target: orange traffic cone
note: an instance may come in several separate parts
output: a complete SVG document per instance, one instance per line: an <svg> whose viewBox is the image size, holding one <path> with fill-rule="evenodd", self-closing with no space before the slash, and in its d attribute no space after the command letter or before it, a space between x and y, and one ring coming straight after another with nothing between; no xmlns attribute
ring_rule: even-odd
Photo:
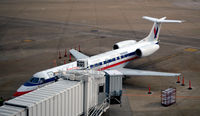
<svg viewBox="0 0 200 116"><path fill-rule="evenodd" d="M64 57L67 57L67 52L65 48L65 53Z"/></svg>
<svg viewBox="0 0 200 116"><path fill-rule="evenodd" d="M61 52L59 50L59 57L57 58L61 59Z"/></svg>
<svg viewBox="0 0 200 116"><path fill-rule="evenodd" d="M66 60L64 60L64 64L66 64Z"/></svg>
<svg viewBox="0 0 200 116"><path fill-rule="evenodd" d="M191 84L191 80L189 80L189 88L187 89L192 90Z"/></svg>
<svg viewBox="0 0 200 116"><path fill-rule="evenodd" d="M79 47L79 53L81 51L80 48L80 44Z"/></svg>
<svg viewBox="0 0 200 116"><path fill-rule="evenodd" d="M149 88L148 94L149 94L153 93L151 91L150 84L148 88Z"/></svg>
<svg viewBox="0 0 200 116"><path fill-rule="evenodd" d="M179 75L176 83L180 83L180 78Z"/></svg>
<svg viewBox="0 0 200 116"><path fill-rule="evenodd" d="M183 77L181 86L185 86L184 81L184 77Z"/></svg>
<svg viewBox="0 0 200 116"><path fill-rule="evenodd" d="M71 54L69 54L69 61L73 61L71 59Z"/></svg>

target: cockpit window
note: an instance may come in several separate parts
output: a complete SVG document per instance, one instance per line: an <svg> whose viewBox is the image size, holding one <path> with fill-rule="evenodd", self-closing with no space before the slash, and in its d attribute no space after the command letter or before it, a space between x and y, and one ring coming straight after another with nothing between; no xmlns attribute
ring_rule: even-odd
<svg viewBox="0 0 200 116"><path fill-rule="evenodd" d="M28 81L31 83L39 83L39 78L35 77L33 77Z"/></svg>

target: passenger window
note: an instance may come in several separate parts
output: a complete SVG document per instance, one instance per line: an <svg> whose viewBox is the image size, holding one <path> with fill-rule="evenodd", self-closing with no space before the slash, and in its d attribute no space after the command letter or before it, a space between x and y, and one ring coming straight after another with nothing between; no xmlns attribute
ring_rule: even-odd
<svg viewBox="0 0 200 116"><path fill-rule="evenodd" d="M93 65L90 65L90 68L93 68Z"/></svg>
<svg viewBox="0 0 200 116"><path fill-rule="evenodd" d="M115 58L113 58L112 61L115 61Z"/></svg>
<svg viewBox="0 0 200 116"><path fill-rule="evenodd" d="M133 54L134 56L134 52L133 52L129 54L132 56Z"/></svg>
<svg viewBox="0 0 200 116"><path fill-rule="evenodd" d="M118 60L121 58L117 57L117 61Z"/></svg>
<svg viewBox="0 0 200 116"><path fill-rule="evenodd" d="M104 65L105 64L108 62L104 61Z"/></svg>

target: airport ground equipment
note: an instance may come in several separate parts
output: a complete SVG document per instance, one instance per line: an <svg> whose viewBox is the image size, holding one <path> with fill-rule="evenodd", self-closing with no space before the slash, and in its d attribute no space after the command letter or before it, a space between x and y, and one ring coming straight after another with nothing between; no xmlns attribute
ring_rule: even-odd
<svg viewBox="0 0 200 116"><path fill-rule="evenodd" d="M168 106L175 103L176 101L176 88L169 88L165 90L162 90L161 93L161 104L164 106Z"/></svg>
<svg viewBox="0 0 200 116"><path fill-rule="evenodd" d="M62 72L60 77L69 80L77 81L81 81L84 83L83 92L83 100L84 108L83 106L84 111L84 115L89 115L93 116L100 115L109 108L109 99L106 95L105 88L106 90L105 81L105 74L103 71L87 70L70 70L72 71Z"/></svg>
<svg viewBox="0 0 200 116"><path fill-rule="evenodd" d="M120 72L116 70L106 70L105 73L106 71L106 76L105 74L106 80L106 93L107 95L110 99L110 103L113 104L121 104L122 88L122 80L123 76L122 76L121 72Z"/></svg>
<svg viewBox="0 0 200 116"><path fill-rule="evenodd" d="M48 85L26 94L4 102L4 105L0 109L0 115L9 116L77 116L81 115L92 116L99 116L109 108L111 99L113 99L119 103L121 103L122 87L122 77L118 75L120 73L116 71L106 72L102 71L88 70L73 70L71 71L59 72L60 79L56 82Z"/></svg>
<svg viewBox="0 0 200 116"><path fill-rule="evenodd" d="M7 116L16 116L14 115L21 116L74 116L81 115L83 112L83 83L79 81L61 80L59 81L54 83L46 86L34 91L16 98L12 99L3 103L8 107L25 108L19 112L17 112L10 110L0 108L0 116L2 112L8 112L11 114ZM25 115L20 115L23 114Z"/></svg>

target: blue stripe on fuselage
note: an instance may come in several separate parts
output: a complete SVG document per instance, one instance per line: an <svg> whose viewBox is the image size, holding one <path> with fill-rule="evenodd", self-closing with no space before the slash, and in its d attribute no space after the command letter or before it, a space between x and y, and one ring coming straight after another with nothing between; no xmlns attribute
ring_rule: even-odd
<svg viewBox="0 0 200 116"><path fill-rule="evenodd" d="M50 82L55 81L56 77L52 77L52 78L47 79L43 82L45 83L32 83L28 82L24 83L24 86L35 86L45 84Z"/></svg>

